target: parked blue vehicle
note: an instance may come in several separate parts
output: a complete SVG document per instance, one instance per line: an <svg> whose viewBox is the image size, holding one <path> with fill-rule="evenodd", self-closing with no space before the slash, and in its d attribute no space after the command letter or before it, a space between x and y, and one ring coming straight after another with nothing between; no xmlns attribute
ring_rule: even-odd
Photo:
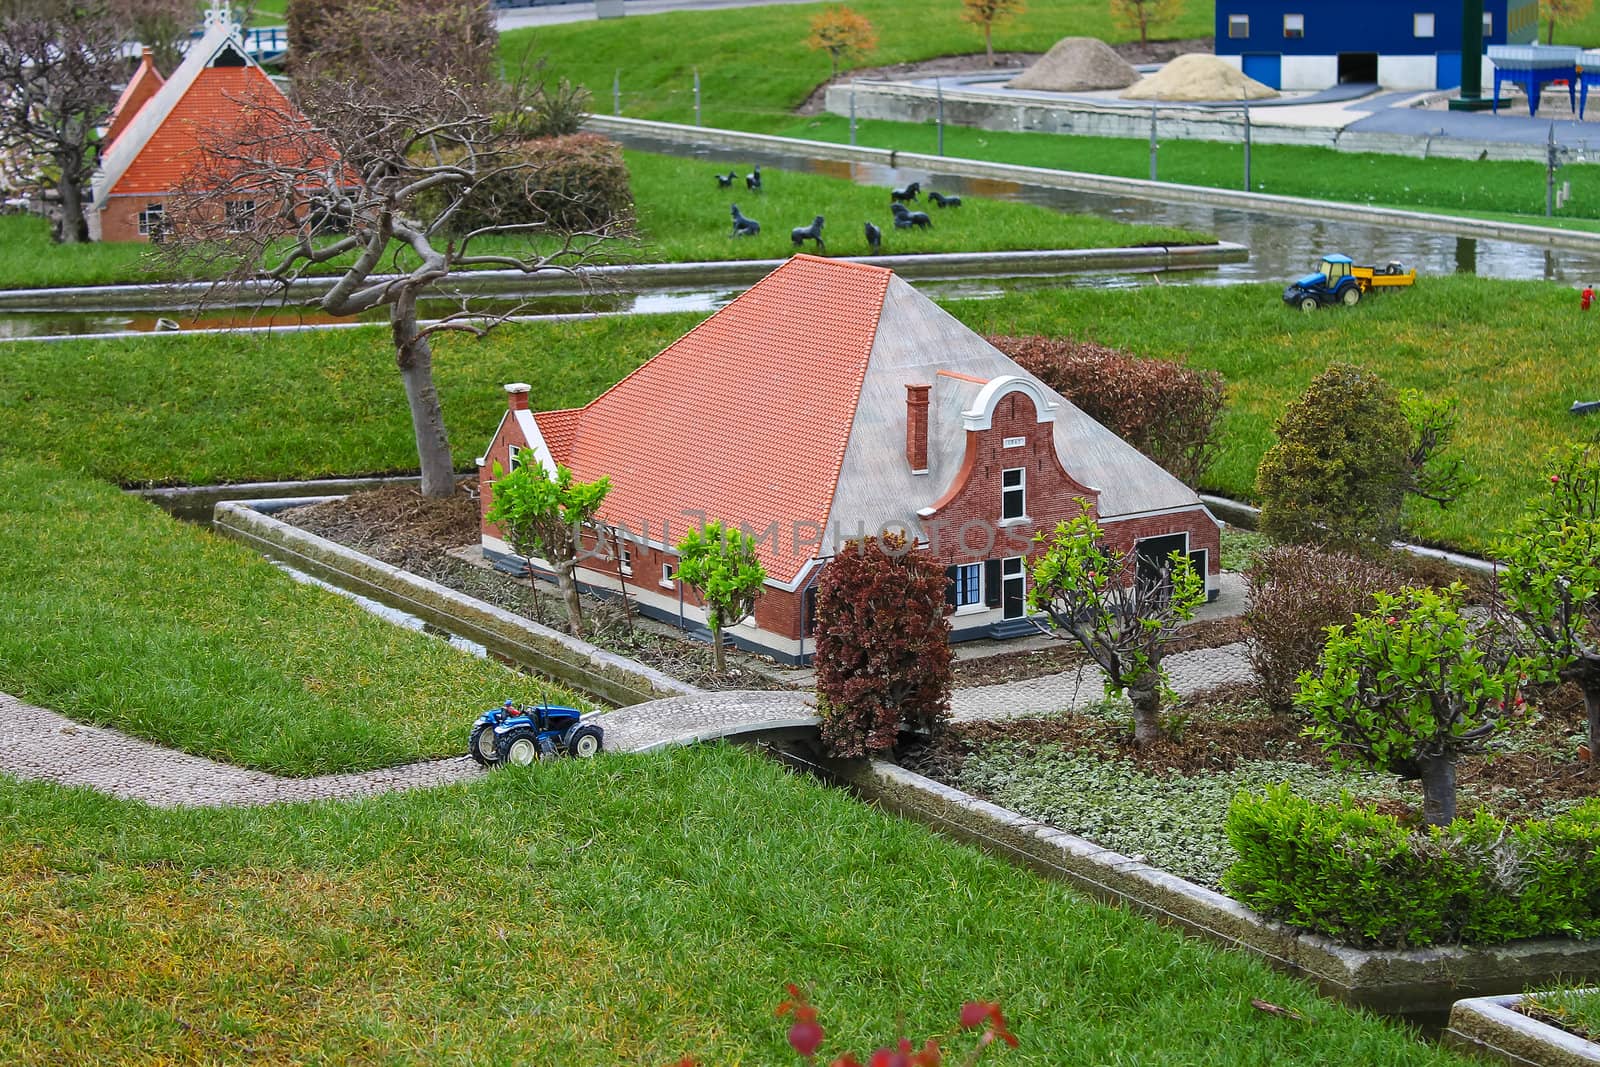
<svg viewBox="0 0 1600 1067"><path fill-rule="evenodd" d="M502 706L485 711L476 721L469 737L469 751L474 760L485 767L504 763L525 766L542 759L554 759L563 754L580 758L592 757L600 751L603 743L603 730L597 723L582 721L584 713L573 707L543 704L518 707L508 699Z"/></svg>
<svg viewBox="0 0 1600 1067"><path fill-rule="evenodd" d="M1325 256L1321 261L1319 271L1304 276L1287 287L1283 293L1283 302L1304 311L1312 311L1318 307L1342 303L1352 307L1361 300L1363 292L1354 272L1351 257L1336 254Z"/></svg>

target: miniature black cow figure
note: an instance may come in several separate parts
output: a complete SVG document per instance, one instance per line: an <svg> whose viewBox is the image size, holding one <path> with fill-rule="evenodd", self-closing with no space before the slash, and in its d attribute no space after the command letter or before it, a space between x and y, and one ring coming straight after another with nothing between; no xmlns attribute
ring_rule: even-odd
<svg viewBox="0 0 1600 1067"><path fill-rule="evenodd" d="M896 202L907 202L917 200L921 182L913 181L903 188L891 189L891 201Z"/></svg>
<svg viewBox="0 0 1600 1067"><path fill-rule="evenodd" d="M864 225L864 230L870 253L876 255L881 253L882 232L880 228L868 220Z"/></svg>
<svg viewBox="0 0 1600 1067"><path fill-rule="evenodd" d="M746 176L745 181L748 190L759 195L762 191L762 186L761 169L760 165L754 165L752 173Z"/></svg>
<svg viewBox="0 0 1600 1067"><path fill-rule="evenodd" d="M733 228L732 237L753 236L760 235L760 223L743 215L737 204L732 204L730 209L733 222Z"/></svg>
<svg viewBox="0 0 1600 1067"><path fill-rule="evenodd" d="M941 209L949 207L960 207L962 203L961 196L949 196L943 195L935 191L931 191L928 195L929 199Z"/></svg>
<svg viewBox="0 0 1600 1067"><path fill-rule="evenodd" d="M719 187L724 189L731 188L733 183L737 176L736 172L732 171L725 175L719 174L715 175Z"/></svg>
<svg viewBox="0 0 1600 1067"><path fill-rule="evenodd" d="M804 241L808 239L815 241L816 250L820 253L825 253L825 244L821 235L824 223L824 216L818 215L808 227L799 227L791 229L791 236L792 244L797 248L803 247Z"/></svg>

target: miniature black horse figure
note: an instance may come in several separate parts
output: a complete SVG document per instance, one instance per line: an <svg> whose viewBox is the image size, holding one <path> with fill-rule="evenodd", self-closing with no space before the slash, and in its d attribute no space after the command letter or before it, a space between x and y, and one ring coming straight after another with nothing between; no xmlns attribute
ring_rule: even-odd
<svg viewBox="0 0 1600 1067"><path fill-rule="evenodd" d="M897 202L891 205L894 216L894 226L898 229L905 229L914 227L926 229L931 227L931 219L925 212L912 212L901 203Z"/></svg>
<svg viewBox="0 0 1600 1067"><path fill-rule="evenodd" d="M737 176L735 171L731 171L725 175L719 174L715 175L719 188L731 188L733 182Z"/></svg>
<svg viewBox="0 0 1600 1067"><path fill-rule="evenodd" d="M916 201L920 188L920 182L914 181L903 188L891 189L891 201L898 202Z"/></svg>
<svg viewBox="0 0 1600 1067"><path fill-rule="evenodd" d="M946 196L941 194L936 191L931 191L928 195L929 199L937 205L941 209L949 207L960 207L962 203L961 196Z"/></svg>
<svg viewBox="0 0 1600 1067"><path fill-rule="evenodd" d="M760 165L755 165L752 173L746 176L745 180L748 191L759 194L762 192L762 182Z"/></svg>
<svg viewBox="0 0 1600 1067"><path fill-rule="evenodd" d="M871 254L876 255L881 254L881 244L882 238L881 229L868 220L865 224L865 235Z"/></svg>
<svg viewBox="0 0 1600 1067"><path fill-rule="evenodd" d="M732 237L751 236L760 235L760 223L743 215L737 204L731 204L731 214L733 221L733 228Z"/></svg>
<svg viewBox="0 0 1600 1067"><path fill-rule="evenodd" d="M825 244L821 235L825 217L818 215L808 227L799 227L791 229L791 239L794 247L801 248L805 240L809 239L814 241L818 253L825 253Z"/></svg>

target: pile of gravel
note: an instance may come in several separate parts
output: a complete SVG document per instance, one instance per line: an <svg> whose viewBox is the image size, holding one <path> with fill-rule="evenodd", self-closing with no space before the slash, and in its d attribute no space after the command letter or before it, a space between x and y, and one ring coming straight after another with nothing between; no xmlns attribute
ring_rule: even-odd
<svg viewBox="0 0 1600 1067"><path fill-rule="evenodd" d="M1229 101L1265 99L1279 96L1278 91L1247 77L1214 55L1198 53L1191 53L1176 57L1155 74L1147 76L1120 94L1123 99L1173 101Z"/></svg>
<svg viewBox="0 0 1600 1067"><path fill-rule="evenodd" d="M1068 37L1060 40L1042 57L1023 73L1009 82L1007 87L1015 89L1070 92L1125 88L1139 80L1136 70L1100 39L1087 37Z"/></svg>

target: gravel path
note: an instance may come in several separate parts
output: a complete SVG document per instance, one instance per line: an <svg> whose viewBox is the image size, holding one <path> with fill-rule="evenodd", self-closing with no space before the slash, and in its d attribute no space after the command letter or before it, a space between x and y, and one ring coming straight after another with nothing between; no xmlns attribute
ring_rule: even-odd
<svg viewBox="0 0 1600 1067"><path fill-rule="evenodd" d="M465 755L363 772L294 779L224 764L143 741L112 729L86 725L0 692L0 770L17 778L86 787L159 806L247 806L361 797L473 780L485 772ZM637 753L755 732L811 729L817 722L811 694L790 691L731 691L659 700L613 711L601 716L607 751ZM1043 714L1098 701L1103 693L1099 669L1091 668L1020 682L956 691L952 704L953 719L963 721ZM1166 663L1174 686L1181 694L1251 677L1242 642L1168 657Z"/></svg>

